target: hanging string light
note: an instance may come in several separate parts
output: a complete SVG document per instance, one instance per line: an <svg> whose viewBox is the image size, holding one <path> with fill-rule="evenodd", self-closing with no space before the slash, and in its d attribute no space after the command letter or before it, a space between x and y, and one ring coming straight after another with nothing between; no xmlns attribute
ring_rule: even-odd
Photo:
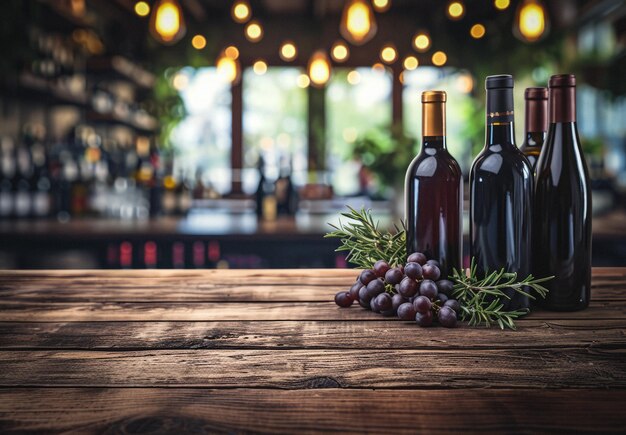
<svg viewBox="0 0 626 435"><path fill-rule="evenodd" d="M279 53L281 59L288 62L292 61L296 58L297 54L297 49L294 42L290 41L285 41L281 46Z"/></svg>
<svg viewBox="0 0 626 435"><path fill-rule="evenodd" d="M251 20L246 26L245 31L245 35L248 40L252 42L259 42L263 37L264 31L263 33L263 28L259 21L255 20Z"/></svg>
<svg viewBox="0 0 626 435"><path fill-rule="evenodd" d="M137 15L141 17L143 17L147 16L150 12L150 8L149 4L145 1L139 1L134 5L134 10Z"/></svg>
<svg viewBox="0 0 626 435"><path fill-rule="evenodd" d="M535 42L540 40L546 35L549 24L547 11L544 4L539 0L523 0L518 7L514 23L513 30L514 35L519 39L525 42Z"/></svg>
<svg viewBox="0 0 626 435"><path fill-rule="evenodd" d="M391 6L391 0L373 0L372 3L375 11L381 13L386 12Z"/></svg>
<svg viewBox="0 0 626 435"><path fill-rule="evenodd" d="M474 39L478 39L483 38L486 32L485 26L479 23L477 23L472 26L470 30L470 34Z"/></svg>
<svg viewBox="0 0 626 435"><path fill-rule="evenodd" d="M247 22L251 17L251 8L249 2L246 0L238 0L233 3L231 10L231 15L234 21L241 24Z"/></svg>
<svg viewBox="0 0 626 435"><path fill-rule="evenodd" d="M238 83L241 77L241 70L240 66L239 61L226 53L226 51L223 51L218 58L216 63L216 67L218 75L221 79L227 82L234 84Z"/></svg>
<svg viewBox="0 0 626 435"><path fill-rule="evenodd" d="M453 1L448 4L446 11L449 19L454 20L459 20L464 17L465 11L465 7L461 1Z"/></svg>
<svg viewBox="0 0 626 435"><path fill-rule="evenodd" d="M194 48L198 50L201 50L206 47L206 39L203 35L197 34L192 39L191 43Z"/></svg>
<svg viewBox="0 0 626 435"><path fill-rule="evenodd" d="M186 34L186 27L182 9L177 0L159 0L154 6L150 21L150 31L153 37L163 44L170 45L179 41Z"/></svg>
<svg viewBox="0 0 626 435"><path fill-rule="evenodd" d="M414 56L407 56L404 60L403 65L406 70L414 70L418 67L419 63L418 59Z"/></svg>
<svg viewBox="0 0 626 435"><path fill-rule="evenodd" d="M349 56L349 49L347 45L344 41L340 40L333 44L331 51L331 56L334 61L339 62L343 62L347 60Z"/></svg>
<svg viewBox="0 0 626 435"><path fill-rule="evenodd" d="M253 71L258 75L262 75L266 73L267 71L267 64L265 61L260 59L253 63Z"/></svg>
<svg viewBox="0 0 626 435"><path fill-rule="evenodd" d="M396 61L397 57L397 51L393 45L391 44L387 44L381 49L380 56L381 60L386 63L390 64Z"/></svg>
<svg viewBox="0 0 626 435"><path fill-rule="evenodd" d="M373 11L369 2L365 0L347 0L343 10L340 26L340 32L343 37L351 43L355 45L363 45L374 37L377 30L377 26Z"/></svg>
<svg viewBox="0 0 626 435"><path fill-rule="evenodd" d="M440 67L444 65L447 61L447 55L442 51L436 51L432 56L432 61L433 65Z"/></svg>
<svg viewBox="0 0 626 435"><path fill-rule="evenodd" d="M419 52L424 52L429 49L431 45L431 41L429 36L426 31L418 31L414 36L412 41L413 43L413 47Z"/></svg>
<svg viewBox="0 0 626 435"><path fill-rule="evenodd" d="M331 72L331 68L329 60L324 50L318 50L312 55L308 65L308 74L312 85L316 87L323 87L327 83L330 78Z"/></svg>
<svg viewBox="0 0 626 435"><path fill-rule="evenodd" d="M499 10L503 10L507 9L510 5L510 0L494 0L494 6Z"/></svg>

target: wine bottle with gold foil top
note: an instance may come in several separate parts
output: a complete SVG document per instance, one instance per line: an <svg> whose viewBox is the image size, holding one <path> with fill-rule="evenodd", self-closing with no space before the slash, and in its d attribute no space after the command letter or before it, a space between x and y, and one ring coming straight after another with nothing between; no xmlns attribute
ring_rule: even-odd
<svg viewBox="0 0 626 435"><path fill-rule="evenodd" d="M483 276L488 272L498 271L503 268L508 272L515 272L521 280L531 273L531 229L533 198L533 178L531 166L526 157L515 145L514 130L513 77L509 75L487 76L486 83L487 99L486 103L487 121L485 146L475 159L470 172L470 253L475 258L478 275ZM507 309L528 308L529 298L509 289L506 294L511 298L502 300Z"/></svg>
<svg viewBox="0 0 626 435"><path fill-rule="evenodd" d="M422 252L440 263L443 278L452 272L452 268L459 269L462 265L462 224L463 184L462 173L457 162L448 151L446 145L446 122L445 115L446 93L442 91L427 91L422 93L422 146L420 152L411 163L407 171L405 186L407 241L407 254Z"/></svg>
<svg viewBox="0 0 626 435"><path fill-rule="evenodd" d="M555 276L555 278L543 284L549 291L546 299L539 302L546 308L563 311L583 309L588 306L590 299L591 271L591 246L592 210L589 174L578 135L576 121L576 83L574 75L553 75L549 82L549 112L550 124L547 138L537 165L536 204L534 226L535 248L534 257L534 274L538 276Z"/></svg>
<svg viewBox="0 0 626 435"><path fill-rule="evenodd" d="M524 97L525 99L525 130L524 141L520 148L529 161L534 172L548 129L548 89L544 87L532 87L525 89Z"/></svg>

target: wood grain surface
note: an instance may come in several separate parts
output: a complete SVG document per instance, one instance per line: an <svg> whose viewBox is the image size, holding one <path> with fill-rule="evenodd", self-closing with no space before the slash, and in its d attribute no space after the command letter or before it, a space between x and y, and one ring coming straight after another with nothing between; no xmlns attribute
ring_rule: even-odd
<svg viewBox="0 0 626 435"><path fill-rule="evenodd" d="M591 306L587 310L570 313L536 311L518 322L518 331L476 328L420 328L412 323L387 318L356 307L340 310L332 301L335 292L350 286L359 272L351 270L53 271L0 271L0 432L160 433L207 432L251 432L282 433L328 431L363 433L465 432L472 433L501 432L624 433L626 399L626 268L594 269Z"/></svg>

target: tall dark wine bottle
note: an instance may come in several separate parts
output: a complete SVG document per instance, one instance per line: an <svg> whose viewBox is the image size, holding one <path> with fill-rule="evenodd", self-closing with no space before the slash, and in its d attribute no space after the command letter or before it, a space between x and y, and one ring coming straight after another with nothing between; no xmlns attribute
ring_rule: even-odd
<svg viewBox="0 0 626 435"><path fill-rule="evenodd" d="M582 309L588 306L590 298L591 264L591 229L592 225L591 194L588 171L581 148L576 125L575 75L556 75L551 77L549 84L549 111L550 125L547 139L537 165L536 202L534 228L536 247L534 254L534 272L536 276L556 276L544 284L550 290L546 299L539 302L548 309L568 311Z"/></svg>
<svg viewBox="0 0 626 435"><path fill-rule="evenodd" d="M440 91L427 91L422 94L422 132L423 138L421 151L412 162L407 171L405 188L407 239L407 253L422 252L440 263L443 277L452 272L452 268L459 269L462 265L462 222L463 186L462 173L457 162L448 151L446 146L445 115L446 92Z"/></svg>
<svg viewBox="0 0 626 435"><path fill-rule="evenodd" d="M525 96L525 130L524 141L520 149L526 156L531 164L533 171L536 169L536 165L545 139L548 127L548 92L547 88L541 87L525 88L524 98Z"/></svg>
<svg viewBox="0 0 626 435"><path fill-rule="evenodd" d="M524 278L531 273L531 231L533 196L533 179L531 165L523 154L515 145L514 130L513 77L509 75L487 76L486 83L487 98L486 107L486 145L474 160L470 175L470 253L476 260L477 272L481 275L504 268L508 272L516 272L520 278ZM529 307L529 298L510 290L506 294L511 298L502 301L509 310Z"/></svg>

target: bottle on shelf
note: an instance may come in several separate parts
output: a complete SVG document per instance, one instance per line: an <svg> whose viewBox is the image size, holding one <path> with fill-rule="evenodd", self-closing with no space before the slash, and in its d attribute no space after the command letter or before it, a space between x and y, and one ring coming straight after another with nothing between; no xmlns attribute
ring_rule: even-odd
<svg viewBox="0 0 626 435"><path fill-rule="evenodd" d="M524 141L520 149L526 156L535 172L537 162L545 139L548 127L548 88L540 87L525 88L524 98L525 96L525 128Z"/></svg>
<svg viewBox="0 0 626 435"><path fill-rule="evenodd" d="M487 98L486 109L486 145L474 160L470 174L470 253L476 260L477 271L481 275L504 268L508 272L516 272L520 278L524 278L531 273L531 242L533 198L533 178L531 165L523 154L515 145L514 132L513 77L509 75L487 76L486 83ZM510 290L506 293L511 299L502 301L509 310L529 307L529 298Z"/></svg>
<svg viewBox="0 0 626 435"><path fill-rule="evenodd" d="M290 158L281 158L280 173L275 183L275 188L277 207L277 213L280 215L286 215L290 216L295 215L297 208L297 193L294 187L291 176L292 174L291 163Z"/></svg>
<svg viewBox="0 0 626 435"><path fill-rule="evenodd" d="M462 265L462 235L463 180L461 170L457 162L447 149L446 142L446 120L445 115L446 95L445 91L427 91L422 93L422 147L419 153L411 163L407 171L405 185L405 201L407 236L407 253L422 252L440 263L443 277L451 273L453 268L460 269Z"/></svg>
<svg viewBox="0 0 626 435"><path fill-rule="evenodd" d="M578 135L576 120L576 82L574 74L553 75L549 82L549 116L550 124L547 138L537 165L536 198L534 228L535 249L534 254L534 274L538 276L555 276L543 285L550 291L545 299L538 302L548 309L563 311L579 310L588 306L590 299L591 277L591 250L592 202L589 175Z"/></svg>
<svg viewBox="0 0 626 435"><path fill-rule="evenodd" d="M9 137L3 137L0 142L0 219L8 219L13 217L14 207L14 196L13 181L16 170L13 139Z"/></svg>

